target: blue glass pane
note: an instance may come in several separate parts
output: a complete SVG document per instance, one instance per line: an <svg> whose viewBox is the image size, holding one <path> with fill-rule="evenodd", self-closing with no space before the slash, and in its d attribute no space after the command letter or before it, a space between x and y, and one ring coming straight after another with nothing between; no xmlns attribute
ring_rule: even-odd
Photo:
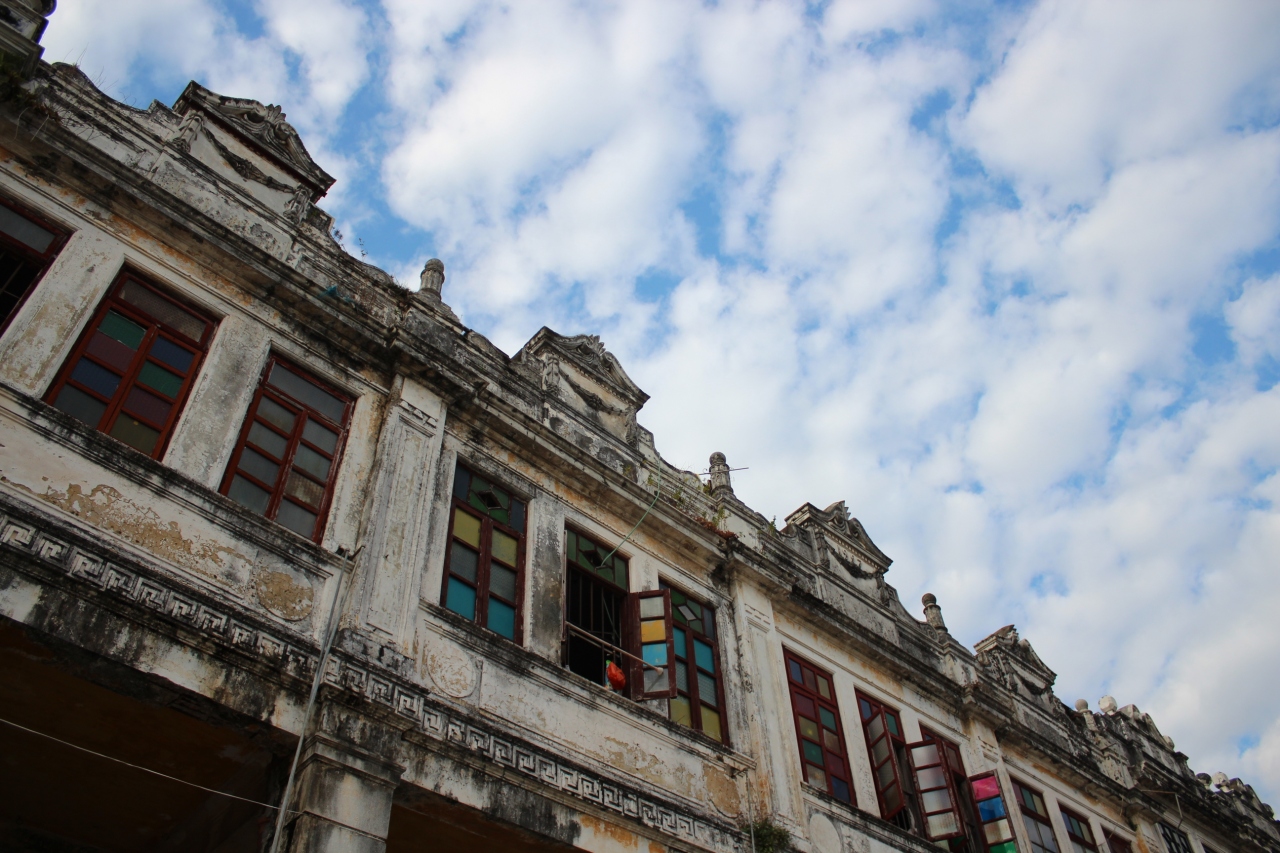
<svg viewBox="0 0 1280 853"><path fill-rule="evenodd" d="M509 639L514 639L515 625L515 611L513 607L496 599L490 598L487 626L492 630Z"/></svg>
<svg viewBox="0 0 1280 853"><path fill-rule="evenodd" d="M831 782L834 796L838 799L847 803L851 802L850 790L848 784L837 778L831 777Z"/></svg>
<svg viewBox="0 0 1280 853"><path fill-rule="evenodd" d="M703 641L695 638L694 643L697 666L709 672L715 673L715 663L713 651L710 645Z"/></svg>
<svg viewBox="0 0 1280 853"><path fill-rule="evenodd" d="M456 468L453 493L455 497L464 500L466 499L470 486L470 473L460 466Z"/></svg>
<svg viewBox="0 0 1280 853"><path fill-rule="evenodd" d="M687 641L685 631L679 627L673 626L674 634L674 644L675 654L677 658L687 658L688 654Z"/></svg>
<svg viewBox="0 0 1280 853"><path fill-rule="evenodd" d="M525 506L523 502L512 498L510 510L510 526L519 531L523 531L525 527Z"/></svg>
<svg viewBox="0 0 1280 853"><path fill-rule="evenodd" d="M981 821L985 823L1004 817L1006 813L1002 798L997 797L989 800L982 801L977 804Z"/></svg>
<svg viewBox="0 0 1280 853"><path fill-rule="evenodd" d="M450 577L445 605L447 608L469 619L474 619L475 609L476 591L456 578Z"/></svg>
<svg viewBox="0 0 1280 853"><path fill-rule="evenodd" d="M642 649L642 657L645 663L655 666L665 666L667 663L667 644L664 642L660 643L643 644Z"/></svg>

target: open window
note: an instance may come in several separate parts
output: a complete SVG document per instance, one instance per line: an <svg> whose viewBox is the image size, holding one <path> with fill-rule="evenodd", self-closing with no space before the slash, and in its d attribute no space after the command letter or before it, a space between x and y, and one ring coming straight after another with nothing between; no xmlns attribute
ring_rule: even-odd
<svg viewBox="0 0 1280 853"><path fill-rule="evenodd" d="M969 781L970 792L974 802L987 853L1018 853L1012 825L997 775L993 772L971 777Z"/></svg>
<svg viewBox="0 0 1280 853"><path fill-rule="evenodd" d="M1180 829L1160 821L1159 828L1169 853L1194 853L1187 834Z"/></svg>
<svg viewBox="0 0 1280 853"><path fill-rule="evenodd" d="M905 750L905 740L900 720L896 712L874 699L858 694L860 714L872 767L872 774L879 802L881 817L904 829L912 828L911 816L908 811L908 793L904 787L900 752Z"/></svg>
<svg viewBox="0 0 1280 853"><path fill-rule="evenodd" d="M68 234L56 226L4 200L0 200L0 331L2 333L65 243Z"/></svg>
<svg viewBox="0 0 1280 853"><path fill-rule="evenodd" d="M566 668L596 683L612 687L607 668L612 662L624 676L623 692L634 700L667 699L676 696L671 600L670 590L664 589L630 593L628 562L613 549L573 529L566 530L567 593L562 654Z"/></svg>
<svg viewBox="0 0 1280 853"><path fill-rule="evenodd" d="M89 323L44 399L51 405L157 460L163 453L192 386L215 326L213 319L177 301L132 273L125 272L117 279Z"/></svg>
<svg viewBox="0 0 1280 853"><path fill-rule="evenodd" d="M924 836L931 841L943 841L964 836L959 800L943 745L937 740L932 738L908 746L908 753L916 788L920 802Z"/></svg>

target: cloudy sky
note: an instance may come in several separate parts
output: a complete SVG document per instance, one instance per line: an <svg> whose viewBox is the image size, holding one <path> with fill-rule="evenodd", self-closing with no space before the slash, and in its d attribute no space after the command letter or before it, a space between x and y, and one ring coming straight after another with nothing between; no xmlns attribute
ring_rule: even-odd
<svg viewBox="0 0 1280 853"><path fill-rule="evenodd" d="M1280 49L1280 4L1263 0L1196 2L897 0L801 2L382 0L61 0L45 37L48 60L76 62L110 94L137 106L172 101L192 77L220 92L282 104L317 160L340 180L323 205L337 217L346 247L412 283L428 256L446 261L445 296L465 320L511 354L544 323L563 333L597 332L652 399L641 415L668 460L697 471L715 449L728 454L739 495L779 523L800 504L845 501L895 563L889 576L913 613L923 592L936 592L953 632L968 644L1012 621L1057 672L1061 698L1138 703L1203 771L1240 775L1280 806Z"/></svg>

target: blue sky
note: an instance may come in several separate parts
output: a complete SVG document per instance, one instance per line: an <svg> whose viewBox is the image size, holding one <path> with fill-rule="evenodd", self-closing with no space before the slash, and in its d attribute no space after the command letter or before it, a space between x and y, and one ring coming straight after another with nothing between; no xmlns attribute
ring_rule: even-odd
<svg viewBox="0 0 1280 853"><path fill-rule="evenodd" d="M970 643L1012 621L1059 674L1059 695L1139 704L1202 770L1242 776L1272 802L1280 801L1280 594L1275 559L1280 545L1280 50L1280 5L1246 1L1144 3L1115 0L746 2L402 0L61 0L45 39L48 60L77 62L110 94L139 106L174 99L190 78L223 93L282 104L317 160L340 179L323 206L336 216L345 246L412 285L428 256L446 262L445 297L466 321L512 353L544 323L564 333L597 332L652 399L640 415L667 459L696 471L718 449L737 467L736 491L768 516L843 499L895 563L889 576L912 611L924 591L934 591L955 634Z"/></svg>

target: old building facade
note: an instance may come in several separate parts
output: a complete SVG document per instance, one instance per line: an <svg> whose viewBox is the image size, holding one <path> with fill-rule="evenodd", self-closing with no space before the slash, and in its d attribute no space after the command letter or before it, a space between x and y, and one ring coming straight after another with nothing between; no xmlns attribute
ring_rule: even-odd
<svg viewBox="0 0 1280 853"><path fill-rule="evenodd" d="M1147 714L1104 697L1097 712L1054 697L1054 674L1010 625L967 650L948 633L938 603L926 595L921 619L909 613L885 579L890 563L843 504L800 507L780 529L735 496L726 459L713 453L707 480L667 464L636 417L647 398L598 338L540 331L512 358L463 325L444 301L444 265L429 262L416 292L342 251L318 202L332 184L277 107L213 93L193 82L174 105L137 110L106 97L74 66L39 62L39 37L54 0L0 0L0 249L4 264L0 316L0 845L3 849L240 851L555 850L738 853L776 849L781 831L805 853L952 850L972 853L1280 851L1275 815L1241 780L1196 775Z"/></svg>

